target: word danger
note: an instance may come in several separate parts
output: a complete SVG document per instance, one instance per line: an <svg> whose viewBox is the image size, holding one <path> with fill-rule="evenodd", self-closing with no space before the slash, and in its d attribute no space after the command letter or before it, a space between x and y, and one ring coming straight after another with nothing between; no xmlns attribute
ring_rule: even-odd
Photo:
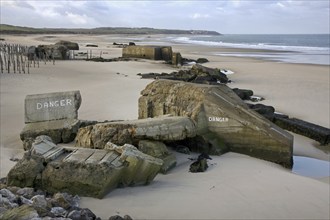
<svg viewBox="0 0 330 220"><path fill-rule="evenodd" d="M44 102L37 102L36 106L37 108L37 110L44 109L52 108L57 107L62 107L72 105L72 100L70 99L61 99L63 100L59 100Z"/></svg>
<svg viewBox="0 0 330 220"><path fill-rule="evenodd" d="M208 117L208 120L211 122L227 122L230 120L226 117L220 117L210 116L212 117Z"/></svg>

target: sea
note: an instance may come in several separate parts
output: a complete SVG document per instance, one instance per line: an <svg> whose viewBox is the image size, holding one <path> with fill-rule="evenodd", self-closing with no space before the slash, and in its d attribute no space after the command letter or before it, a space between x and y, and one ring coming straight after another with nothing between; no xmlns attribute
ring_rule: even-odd
<svg viewBox="0 0 330 220"><path fill-rule="evenodd" d="M169 37L169 40L173 42L203 45L215 47L219 47L219 51L215 55L223 56L252 57L281 62L315 64L326 65L330 65L330 34L250 34L223 34L225 35L211 36L187 36ZM229 53L221 52L220 48L236 48L257 49L261 50L257 52L231 52Z"/></svg>

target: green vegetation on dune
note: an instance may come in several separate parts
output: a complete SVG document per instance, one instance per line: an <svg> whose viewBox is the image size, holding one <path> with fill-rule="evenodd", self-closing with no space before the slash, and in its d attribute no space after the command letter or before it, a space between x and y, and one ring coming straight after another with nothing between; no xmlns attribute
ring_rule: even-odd
<svg viewBox="0 0 330 220"><path fill-rule="evenodd" d="M87 29L88 28L75 28L71 29L65 28L36 28L16 26L5 24L0 24L0 33L3 34L183 34L206 35L219 35L221 34L215 31L199 30L187 30L165 29L159 29L144 27L139 28L117 27L103 27Z"/></svg>

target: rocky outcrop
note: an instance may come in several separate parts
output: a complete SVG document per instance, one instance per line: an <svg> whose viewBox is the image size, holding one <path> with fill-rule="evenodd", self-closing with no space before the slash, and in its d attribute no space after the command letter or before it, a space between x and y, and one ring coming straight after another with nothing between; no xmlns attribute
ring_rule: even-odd
<svg viewBox="0 0 330 220"><path fill-rule="evenodd" d="M7 182L8 186L28 187L43 189L50 193L65 192L82 196L88 196L101 198L111 190L119 186L121 187L128 186L149 184L159 172L163 164L163 160L144 154L132 145L117 146L111 143L107 143L104 150L80 148L68 148L60 147L54 144L48 136L40 136L35 141L30 151L26 152L24 156L9 172L7 178Z"/></svg>
<svg viewBox="0 0 330 220"><path fill-rule="evenodd" d="M149 118L141 120L122 121L116 122L100 123L79 129L76 138L76 147L82 147L103 149L107 142L111 142L119 145L128 144L133 144L137 146L140 140L169 141L173 141L182 140L196 135L196 128L194 123L189 117L168 117Z"/></svg>
<svg viewBox="0 0 330 220"><path fill-rule="evenodd" d="M169 74L165 73L160 74L156 73L140 74L142 78L166 79L183 81L188 82L203 84L210 84L214 85L222 83L228 83L229 81L226 75L223 73L218 69L209 68L198 64L196 64L189 70L181 70L177 72L173 72Z"/></svg>
<svg viewBox="0 0 330 220"><path fill-rule="evenodd" d="M288 133L255 112L249 109L245 103L228 87L222 84L216 86L204 85L168 80L156 80L148 85L142 92L139 101L139 118L154 117L167 114L190 117L196 124L197 136L201 137L208 142L215 148L220 148L219 151L223 152L227 150L245 154L281 164L286 167L292 167L293 160L292 159L293 137Z"/></svg>

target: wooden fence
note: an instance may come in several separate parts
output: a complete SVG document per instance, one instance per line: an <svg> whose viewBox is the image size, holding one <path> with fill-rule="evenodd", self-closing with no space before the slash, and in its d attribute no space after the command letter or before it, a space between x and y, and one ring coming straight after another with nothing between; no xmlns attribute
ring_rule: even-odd
<svg viewBox="0 0 330 220"><path fill-rule="evenodd" d="M55 66L55 60L53 54L39 53L40 54L34 53L28 53L28 47L17 44L0 43L0 69L1 73L8 73L30 74L30 68L39 68L40 62L46 63L52 61Z"/></svg>

